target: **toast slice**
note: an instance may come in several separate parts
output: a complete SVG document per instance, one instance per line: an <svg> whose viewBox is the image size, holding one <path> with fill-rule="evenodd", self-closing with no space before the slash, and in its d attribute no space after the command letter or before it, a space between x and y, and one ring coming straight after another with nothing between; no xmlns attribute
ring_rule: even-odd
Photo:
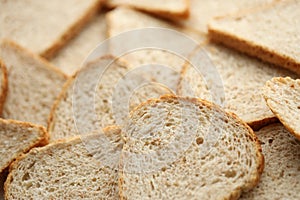
<svg viewBox="0 0 300 200"><path fill-rule="evenodd" d="M7 200L13 199L17 199L21 197L25 199L118 199L118 168L108 165L96 156L103 154L120 154L122 147L122 142L120 138L120 130L116 129L111 130L104 130L106 134L95 134L72 138L65 141L60 141L41 148L34 148L27 154L20 157L14 162L10 168L10 172L5 183L5 196ZM112 146L115 147L112 152L106 152L107 149L103 149L101 142L104 136L110 140Z"/></svg>
<svg viewBox="0 0 300 200"><path fill-rule="evenodd" d="M230 0L226 1L218 0L211 1L203 0L190 0L190 15L188 19L180 21L185 26L189 27L201 32L207 33L207 25L211 19L212 20L215 17L219 16L223 16L229 13L232 13L239 12L242 10L263 5L271 2L274 0L255 0L251 1L245 0Z"/></svg>
<svg viewBox="0 0 300 200"><path fill-rule="evenodd" d="M87 24L85 28L71 41L62 49L59 52L51 61L55 65L59 67L62 71L69 75L73 75L81 66L84 60L88 55L88 53L92 51L99 43L106 39L106 25L104 16L104 12L94 17L91 22Z"/></svg>
<svg viewBox="0 0 300 200"><path fill-rule="evenodd" d="M213 41L219 42L255 57L259 58L263 60L291 70L299 74L300 74L300 63L299 48L300 38L298 37L299 33L299 23L296 19L300 18L300 0L288 0L286 1L277 1L272 4L261 9L252 10L245 13L222 18L212 21L209 25L209 33Z"/></svg>
<svg viewBox="0 0 300 200"><path fill-rule="evenodd" d="M3 106L6 99L8 87L7 74L7 70L5 65L1 59L0 60L0 116L2 116Z"/></svg>
<svg viewBox="0 0 300 200"><path fill-rule="evenodd" d="M22 1L11 1L1 0L0 15L0 39L8 38L15 41L21 45L35 53L47 58L51 57L86 24L94 14L95 15L102 3L102 0L94 0L78 1L69 0L63 1L57 0L42 2L38 0Z"/></svg>
<svg viewBox="0 0 300 200"><path fill-rule="evenodd" d="M29 123L11 120L0 119L0 133L1 137L0 144L0 153L1 157L0 166L0 174L18 157L22 154L28 151L35 146L39 146L46 145L48 141L48 134L44 127L35 125Z"/></svg>
<svg viewBox="0 0 300 200"><path fill-rule="evenodd" d="M263 158L260 145L257 138L251 129L243 122L234 115L225 112L217 106L206 101L194 98L187 98L171 96L165 96L158 99L149 100L134 109L131 113L129 122L123 133L124 143L121 159L120 182L120 194L122 199L238 199L242 191L246 191L254 187L258 182L263 169Z"/></svg>
<svg viewBox="0 0 300 200"><path fill-rule="evenodd" d="M288 130L297 138L300 140L300 118L299 114L300 106L300 79L295 80L288 77L285 78L281 77L276 77L266 82L263 92L264 97L268 106L276 116L286 128Z"/></svg>
<svg viewBox="0 0 300 200"><path fill-rule="evenodd" d="M184 18L184 19L188 18L189 14L189 0L165 0L161 1L141 0L137 1L127 0L109 0L105 3L108 7L127 6L143 11L158 15L160 16L169 18L175 20L180 18Z"/></svg>
<svg viewBox="0 0 300 200"><path fill-rule="evenodd" d="M11 41L4 40L0 44L0 58L7 68L8 74L8 93L3 108L3 116L4 118L30 122L46 126L51 107L56 97L59 93L67 77L60 71L45 60L33 54Z"/></svg>
<svg viewBox="0 0 300 200"><path fill-rule="evenodd" d="M264 172L262 175L260 183L252 190L242 195L241 200L266 199L300 199L300 194L298 191L300 190L300 186L299 182L300 178L300 142L289 133L281 124L277 123L264 127L256 133L261 143L263 153L265 157L265 167Z"/></svg>

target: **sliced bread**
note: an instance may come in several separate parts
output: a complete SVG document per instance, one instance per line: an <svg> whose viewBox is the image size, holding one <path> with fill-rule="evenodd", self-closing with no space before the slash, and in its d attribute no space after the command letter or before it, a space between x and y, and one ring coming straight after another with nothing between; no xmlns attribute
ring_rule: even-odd
<svg viewBox="0 0 300 200"><path fill-rule="evenodd" d="M260 140L264 156L265 156L265 167L264 172L262 175L260 183L252 190L242 195L241 200L255 200L284 199L300 199L300 152L300 142L295 139L280 123L267 126L256 132L256 134Z"/></svg>
<svg viewBox="0 0 300 200"><path fill-rule="evenodd" d="M7 67L8 77L8 93L3 108L3 116L4 118L30 122L46 126L51 107L56 97L59 93L67 77L60 71L45 60L33 54L16 44L10 41L5 40L0 43L0 58Z"/></svg>
<svg viewBox="0 0 300 200"><path fill-rule="evenodd" d="M223 104L224 108L228 111L233 112L239 116L244 121L249 124L252 128L256 130L263 126L276 120L275 116L266 105L262 93L262 89L266 81L276 76L289 76L296 77L293 73L287 70L279 68L275 66L266 64L260 61L219 45L209 43L203 46L222 79L225 95L225 100ZM211 100L211 93L210 89L215 82L210 82L206 83L204 79L199 74L194 67L186 64L181 74L181 78L178 90L178 95L200 97L206 99Z"/></svg>
<svg viewBox="0 0 300 200"><path fill-rule="evenodd" d="M105 154L107 155L112 153L102 148L101 140L105 134L94 134L92 135L87 135L66 140L51 144L41 148L34 148L27 154L20 157L11 165L9 174L5 184L5 196L7 200L14 199L79 199L118 199L118 178L117 168L107 165L97 158L97 155ZM122 148L122 142L120 139L120 130L116 129L108 130L105 136L108 140L112 139L110 144L114 146L114 153L118 154ZM87 150L87 148L94 149L93 152Z"/></svg>
<svg viewBox="0 0 300 200"><path fill-rule="evenodd" d="M300 57L299 55L300 49L298 44L300 43L299 32L300 4L300 0L289 0L285 1L276 1L272 4L268 6L265 6L261 9L257 9L244 13L217 19L213 21L209 24L209 34L213 40L219 42L243 52L244 52L268 62L284 67L293 71L300 75Z"/></svg>
<svg viewBox="0 0 300 200"><path fill-rule="evenodd" d="M18 157L22 154L28 151L32 148L36 146L41 146L47 144L48 140L48 135L45 129L41 126L34 125L29 123L11 120L0 119L0 133L1 137L0 144L0 153L1 157L0 164L0 174Z"/></svg>
<svg viewBox="0 0 300 200"><path fill-rule="evenodd" d="M276 116L286 128L288 130L297 138L300 140L300 118L299 114L300 108L300 79L295 80L288 77L285 78L281 77L276 77L267 82L263 90L263 94L265 99L268 106Z"/></svg>
<svg viewBox="0 0 300 200"><path fill-rule="evenodd" d="M189 15L189 0L165 0L161 1L141 0L137 1L127 0L109 0L105 3L108 7L127 6L135 8L144 11L173 19L183 18L187 18Z"/></svg>
<svg viewBox="0 0 300 200"><path fill-rule="evenodd" d="M165 96L158 99L153 99L141 104L132 111L126 128L123 132L124 144L121 158L120 179L120 194L122 199L238 199L242 191L246 191L254 187L258 182L263 169L263 158L260 145L253 131L244 123L234 115L225 112L217 106L201 99Z"/></svg>
<svg viewBox="0 0 300 200"><path fill-rule="evenodd" d="M7 74L7 70L5 65L1 59L0 60L0 116L2 116L3 106L6 99L8 87Z"/></svg>
<svg viewBox="0 0 300 200"><path fill-rule="evenodd" d="M69 75L73 75L81 66L84 60L93 49L101 42L106 39L106 25L104 17L104 13L102 13L93 18L91 22L71 41L62 49L59 52L51 61L55 65L59 67L62 71Z"/></svg>
<svg viewBox="0 0 300 200"><path fill-rule="evenodd" d="M7 38L11 39L35 53L47 58L51 57L70 39L74 36L97 11L102 3L102 0L87 0L83 1L79 0L67 0L63 1L59 0L55 0L44 2L38 0L20 1L11 1L1 0L0 15L0 39Z"/></svg>

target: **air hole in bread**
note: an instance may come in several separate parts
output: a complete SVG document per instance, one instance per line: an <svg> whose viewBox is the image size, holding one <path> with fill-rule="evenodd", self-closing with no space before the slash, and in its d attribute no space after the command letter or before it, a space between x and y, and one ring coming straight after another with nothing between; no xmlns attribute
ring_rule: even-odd
<svg viewBox="0 0 300 200"><path fill-rule="evenodd" d="M198 145L203 144L204 139L202 137L198 137L196 140L196 142Z"/></svg>

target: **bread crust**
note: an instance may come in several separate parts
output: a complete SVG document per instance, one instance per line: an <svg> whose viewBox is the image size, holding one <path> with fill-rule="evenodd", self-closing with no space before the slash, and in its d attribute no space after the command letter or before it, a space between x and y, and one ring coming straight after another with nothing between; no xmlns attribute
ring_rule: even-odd
<svg viewBox="0 0 300 200"><path fill-rule="evenodd" d="M0 66L2 73L1 81L3 82L1 84L2 88L1 86L0 102L0 116L2 116L3 107L5 102L8 90L8 79L7 70L5 65L3 61L0 58Z"/></svg>

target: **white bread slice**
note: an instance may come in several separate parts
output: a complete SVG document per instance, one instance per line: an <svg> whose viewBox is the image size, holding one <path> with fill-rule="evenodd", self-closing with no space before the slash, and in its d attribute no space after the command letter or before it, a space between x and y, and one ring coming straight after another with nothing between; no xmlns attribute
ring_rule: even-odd
<svg viewBox="0 0 300 200"><path fill-rule="evenodd" d="M27 154L20 157L11 165L9 174L5 184L5 196L7 200L23 198L24 199L114 199L118 199L118 177L117 169L107 165L97 158L97 154L107 153L100 142L104 135L97 135L87 135L54 143L41 148L34 148ZM105 137L109 139L116 148L114 149L115 153L121 152L122 146L122 142L120 138L120 130L114 129L106 132ZM96 150L92 152L87 149L91 148Z"/></svg>
<svg viewBox="0 0 300 200"><path fill-rule="evenodd" d="M35 125L28 123L19 121L11 120L0 119L0 133L1 137L0 144L0 158L1 156L0 165L0 174L18 157L22 154L28 151L35 146L39 146L46 145L48 141L48 134L44 127Z"/></svg>
<svg viewBox="0 0 300 200"><path fill-rule="evenodd" d="M207 25L211 19L212 20L215 17L219 16L223 16L229 13L233 13L236 12L253 7L260 6L267 3L274 1L272 0L250 0L252 1L246 0L229 0L225 1L221 0L215 0L211 1L205 0L190 0L190 15L188 19L182 21L181 23L186 26L195 29L195 30L207 33Z"/></svg>
<svg viewBox="0 0 300 200"><path fill-rule="evenodd" d="M7 74L7 70L5 65L1 59L0 60L0 116L2 116L3 107L7 94L8 87Z"/></svg>
<svg viewBox="0 0 300 200"><path fill-rule="evenodd" d="M109 0L105 3L108 7L127 6L158 15L164 17L166 17L172 19L187 18L189 15L189 0L163 0L161 1L143 0L134 1L130 0Z"/></svg>
<svg viewBox="0 0 300 200"><path fill-rule="evenodd" d="M216 45L211 43L208 43L203 46L218 72L222 80L225 94L224 109L234 113L254 129L256 130L263 126L276 120L275 116L266 105L262 93L262 89L266 81L276 76L289 76L296 77L293 73L287 70L272 65L266 64L248 56L227 48L220 45ZM207 83L202 79L199 78L199 72L189 65L185 65L181 75L181 80L178 89L178 95L188 96L192 95L210 100L211 98L211 91L207 90L213 86L211 85L217 83ZM193 92L188 91L192 88Z"/></svg>
<svg viewBox="0 0 300 200"><path fill-rule="evenodd" d="M261 179L260 183L251 191L242 195L241 200L251 200L288 199L300 199L300 181L300 142L289 133L281 124L277 123L264 127L260 130L256 132L256 134L260 140L264 156L265 156L265 168L263 173Z"/></svg>
<svg viewBox="0 0 300 200"><path fill-rule="evenodd" d="M84 60L93 49L101 42L106 39L106 25L103 12L94 17L90 23L86 25L86 27L71 41L62 49L59 52L51 61L55 65L59 67L62 71L69 75L73 75L81 66Z"/></svg>
<svg viewBox="0 0 300 200"><path fill-rule="evenodd" d="M267 104L272 111L281 122L294 136L300 140L300 118L299 114L300 106L300 79L295 80L288 77L285 78L281 77L275 77L268 81L267 81L263 90L263 94Z"/></svg>
<svg viewBox="0 0 300 200"><path fill-rule="evenodd" d="M269 6L265 6L260 9L252 10L248 12L214 20L209 25L209 34L214 41L220 42L228 46L271 63L278 65L300 74L300 66L299 45L300 41L299 34L299 24L298 20L300 17L300 0L288 0L286 1L277 1Z"/></svg>
<svg viewBox="0 0 300 200"><path fill-rule="evenodd" d="M131 112L130 120L127 127L123 132L124 142L121 160L120 179L120 191L121 199L237 199L242 191L246 191L254 187L258 182L263 169L263 158L260 145L257 138L251 129L243 122L234 115L225 112L217 106L201 99L165 96L158 99L153 99L143 103Z"/></svg>
<svg viewBox="0 0 300 200"><path fill-rule="evenodd" d="M97 11L102 3L102 0L87 0L83 1L79 0L67 0L63 1L59 0L55 0L44 2L38 0L22 1L11 1L1 0L0 15L0 39L7 38L15 41L26 48L29 49L35 53L47 58L51 57L70 39L84 26Z"/></svg>
<svg viewBox="0 0 300 200"><path fill-rule="evenodd" d="M45 60L31 53L25 49L10 41L5 40L0 43L0 58L7 67L8 75L8 92L3 109L3 116L4 118L30 122L46 126L51 107L56 97L60 92L64 82L66 81L66 75L53 66Z"/></svg>

